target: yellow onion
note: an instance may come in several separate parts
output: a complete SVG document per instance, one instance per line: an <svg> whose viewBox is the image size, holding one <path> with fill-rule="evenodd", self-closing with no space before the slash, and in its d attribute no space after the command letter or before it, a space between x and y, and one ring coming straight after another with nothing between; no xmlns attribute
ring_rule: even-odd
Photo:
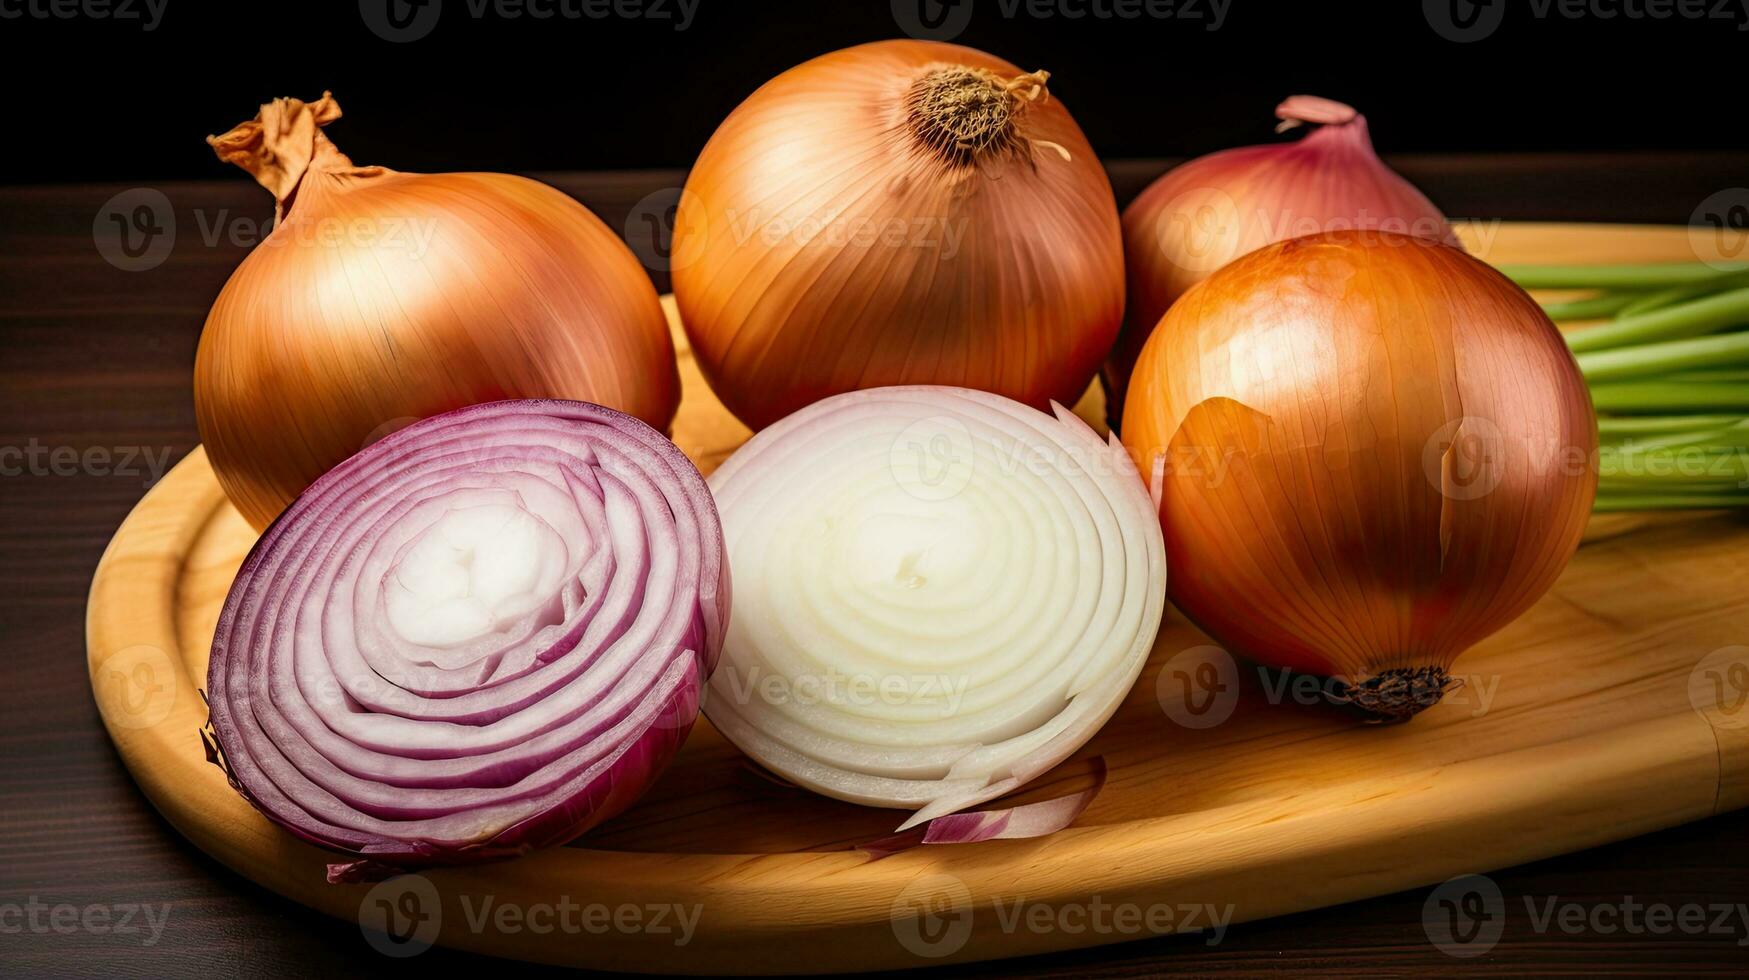
<svg viewBox="0 0 1749 980"><path fill-rule="evenodd" d="M1124 388L1141 347L1165 311L1187 289L1228 262L1266 244L1324 231L1362 228L1402 233L1458 244L1444 216L1419 190L1387 167L1373 151L1365 118L1344 103L1304 95L1290 97L1276 108L1280 132L1307 123L1317 127L1297 142L1228 149L1187 162L1157 179L1125 209L1122 217L1127 279L1127 305L1123 328L1103 373L1111 419L1121 418Z"/></svg>
<svg viewBox="0 0 1749 980"><path fill-rule="evenodd" d="M816 58L771 80L740 105L717 130L691 171L675 217L672 273L680 313L705 376L730 410L756 430L818 399L850 390L901 384L953 385L996 392L1044 411L1051 400L1074 404L1116 336L1124 302L1121 240L1115 203L1106 174L1066 108L1049 97L1046 72L1027 73L992 55L949 44L904 40L861 45Z"/></svg>
<svg viewBox="0 0 1749 980"><path fill-rule="evenodd" d="M679 385L675 355L655 288L631 251L595 216L566 194L530 179L493 173L414 174L354 165L320 130L341 114L328 93L315 103L283 98L262 107L259 117L209 141L220 157L248 171L277 198L276 225L227 281L207 318L194 369L198 427L220 482L236 507L258 530L272 521L299 492L332 467L400 425L469 404L512 398L553 397L602 403L666 430L678 403Z"/></svg>
<svg viewBox="0 0 1749 980"><path fill-rule="evenodd" d="M1227 648L1263 664L1335 678L1330 689L1382 719L1403 719L1439 699L1457 655L1517 617L1550 587L1577 547L1595 494L1596 426L1587 389L1558 331L1530 297L1499 273L1457 249L1406 236L1349 230L1300 238L1254 251L1194 287L1171 308L1140 353L1123 419L1122 439L1155 487L1171 574L1168 594L1185 614Z"/></svg>

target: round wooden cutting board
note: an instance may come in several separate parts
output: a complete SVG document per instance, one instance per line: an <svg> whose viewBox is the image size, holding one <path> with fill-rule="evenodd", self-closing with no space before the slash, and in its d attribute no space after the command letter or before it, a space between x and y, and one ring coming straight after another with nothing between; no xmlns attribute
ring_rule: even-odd
<svg viewBox="0 0 1749 980"><path fill-rule="evenodd" d="M571 845L496 865L404 876L378 885L325 885L330 854L294 840L246 805L204 753L202 684L218 609L254 534L223 498L204 453L197 449L147 495L116 534L94 577L88 613L88 655L94 694L118 751L153 804L197 846L263 886L363 927L371 944L391 955L413 954L432 942L522 959L616 970L703 973L879 969L1014 956L1266 917L1429 884L1668 827L1749 804L1749 522L1722 513L1599 518L1563 579L1526 615L1457 662L1466 685L1407 726L1368 728L1227 657L1170 609L1148 668L1120 711L1092 743L1022 797L1041 800L1085 785L1095 756L1104 756L1110 781L1074 827L1044 839L923 847L875 862L850 847L891 831L901 814L827 800L764 778L702 720L671 768L636 807ZM1694 259L1688 228L1493 224L1464 229L1471 250L1495 262L1633 262ZM674 438L708 473L749 434L711 397L676 330L686 391ZM1076 410L1097 424L1103 408L1093 391Z"/></svg>

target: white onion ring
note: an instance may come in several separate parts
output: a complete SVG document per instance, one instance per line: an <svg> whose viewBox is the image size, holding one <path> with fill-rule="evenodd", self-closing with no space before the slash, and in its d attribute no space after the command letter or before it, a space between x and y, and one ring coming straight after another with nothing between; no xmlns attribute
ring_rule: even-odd
<svg viewBox="0 0 1749 980"><path fill-rule="evenodd" d="M999 396L960 388L917 386L854 391L819 402L760 432L711 477L738 592L722 665L712 679L704 711L722 733L759 762L791 781L838 799L917 811L900 829L1005 794L1066 759L1112 715L1143 667L1163 614L1166 570L1161 528L1128 453L1058 405L1055 418Z"/></svg>
<svg viewBox="0 0 1749 980"><path fill-rule="evenodd" d="M719 524L704 480L677 447L640 421L596 405L561 401L512 401L466 408L417 423L362 451L317 481L271 526L242 564L218 623L207 680L213 733L232 784L266 815L307 841L357 856L359 863L331 867L330 878L352 880L419 866L492 859L562 842L629 805L654 778L688 733L722 642L730 597Z"/></svg>

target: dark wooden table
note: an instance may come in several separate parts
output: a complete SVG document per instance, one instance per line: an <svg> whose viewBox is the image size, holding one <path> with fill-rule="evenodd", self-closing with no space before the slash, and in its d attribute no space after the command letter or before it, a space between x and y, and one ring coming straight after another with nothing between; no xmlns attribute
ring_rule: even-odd
<svg viewBox="0 0 1749 980"><path fill-rule="evenodd" d="M100 255L111 200L131 185L0 188L0 468L0 756L0 974L333 976L401 969L500 967L477 957L436 949L408 961L388 961L367 947L356 924L326 919L258 888L195 850L159 817L131 782L101 728L86 679L83 626L89 578L109 537L151 479L146 463L120 473L122 455L141 451L174 462L197 444L189 382L196 340L209 303L271 215L270 201L246 179L159 185L175 215L175 245L161 265L126 272ZM1642 907L1749 903L1749 812L1739 812L1622 843L1492 874L1507 908L1503 936L1486 956L1451 959L1429 941L1422 920L1426 889L1233 928L1213 947L1197 936L1156 939L953 971L971 975L1127 976L1171 972L1236 974L1266 971L1343 975L1447 969L1486 972L1688 972L1744 975L1749 969L1749 912L1697 935L1657 934L1617 926L1611 912L1630 902ZM1718 190L1749 184L1749 156L1741 155L1409 158L1392 161L1456 217L1686 223L1699 203ZM670 171L549 175L644 250L682 175ZM161 935L113 928L126 905L168 902ZM1112 167L1120 198L1126 200L1166 165L1138 160ZM1536 920L1550 904L1578 906L1591 924L1539 929Z"/></svg>

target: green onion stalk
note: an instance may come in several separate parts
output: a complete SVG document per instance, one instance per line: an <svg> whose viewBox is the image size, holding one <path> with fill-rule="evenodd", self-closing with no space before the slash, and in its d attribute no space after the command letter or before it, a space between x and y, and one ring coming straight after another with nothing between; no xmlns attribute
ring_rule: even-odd
<svg viewBox="0 0 1749 980"><path fill-rule="evenodd" d="M1749 263L1672 263L1610 266L1503 266L1500 270L1526 288L1589 291L1589 295L1543 305L1555 321L1599 321L1564 334L1590 389L1599 419L1597 512L1749 507Z"/></svg>

